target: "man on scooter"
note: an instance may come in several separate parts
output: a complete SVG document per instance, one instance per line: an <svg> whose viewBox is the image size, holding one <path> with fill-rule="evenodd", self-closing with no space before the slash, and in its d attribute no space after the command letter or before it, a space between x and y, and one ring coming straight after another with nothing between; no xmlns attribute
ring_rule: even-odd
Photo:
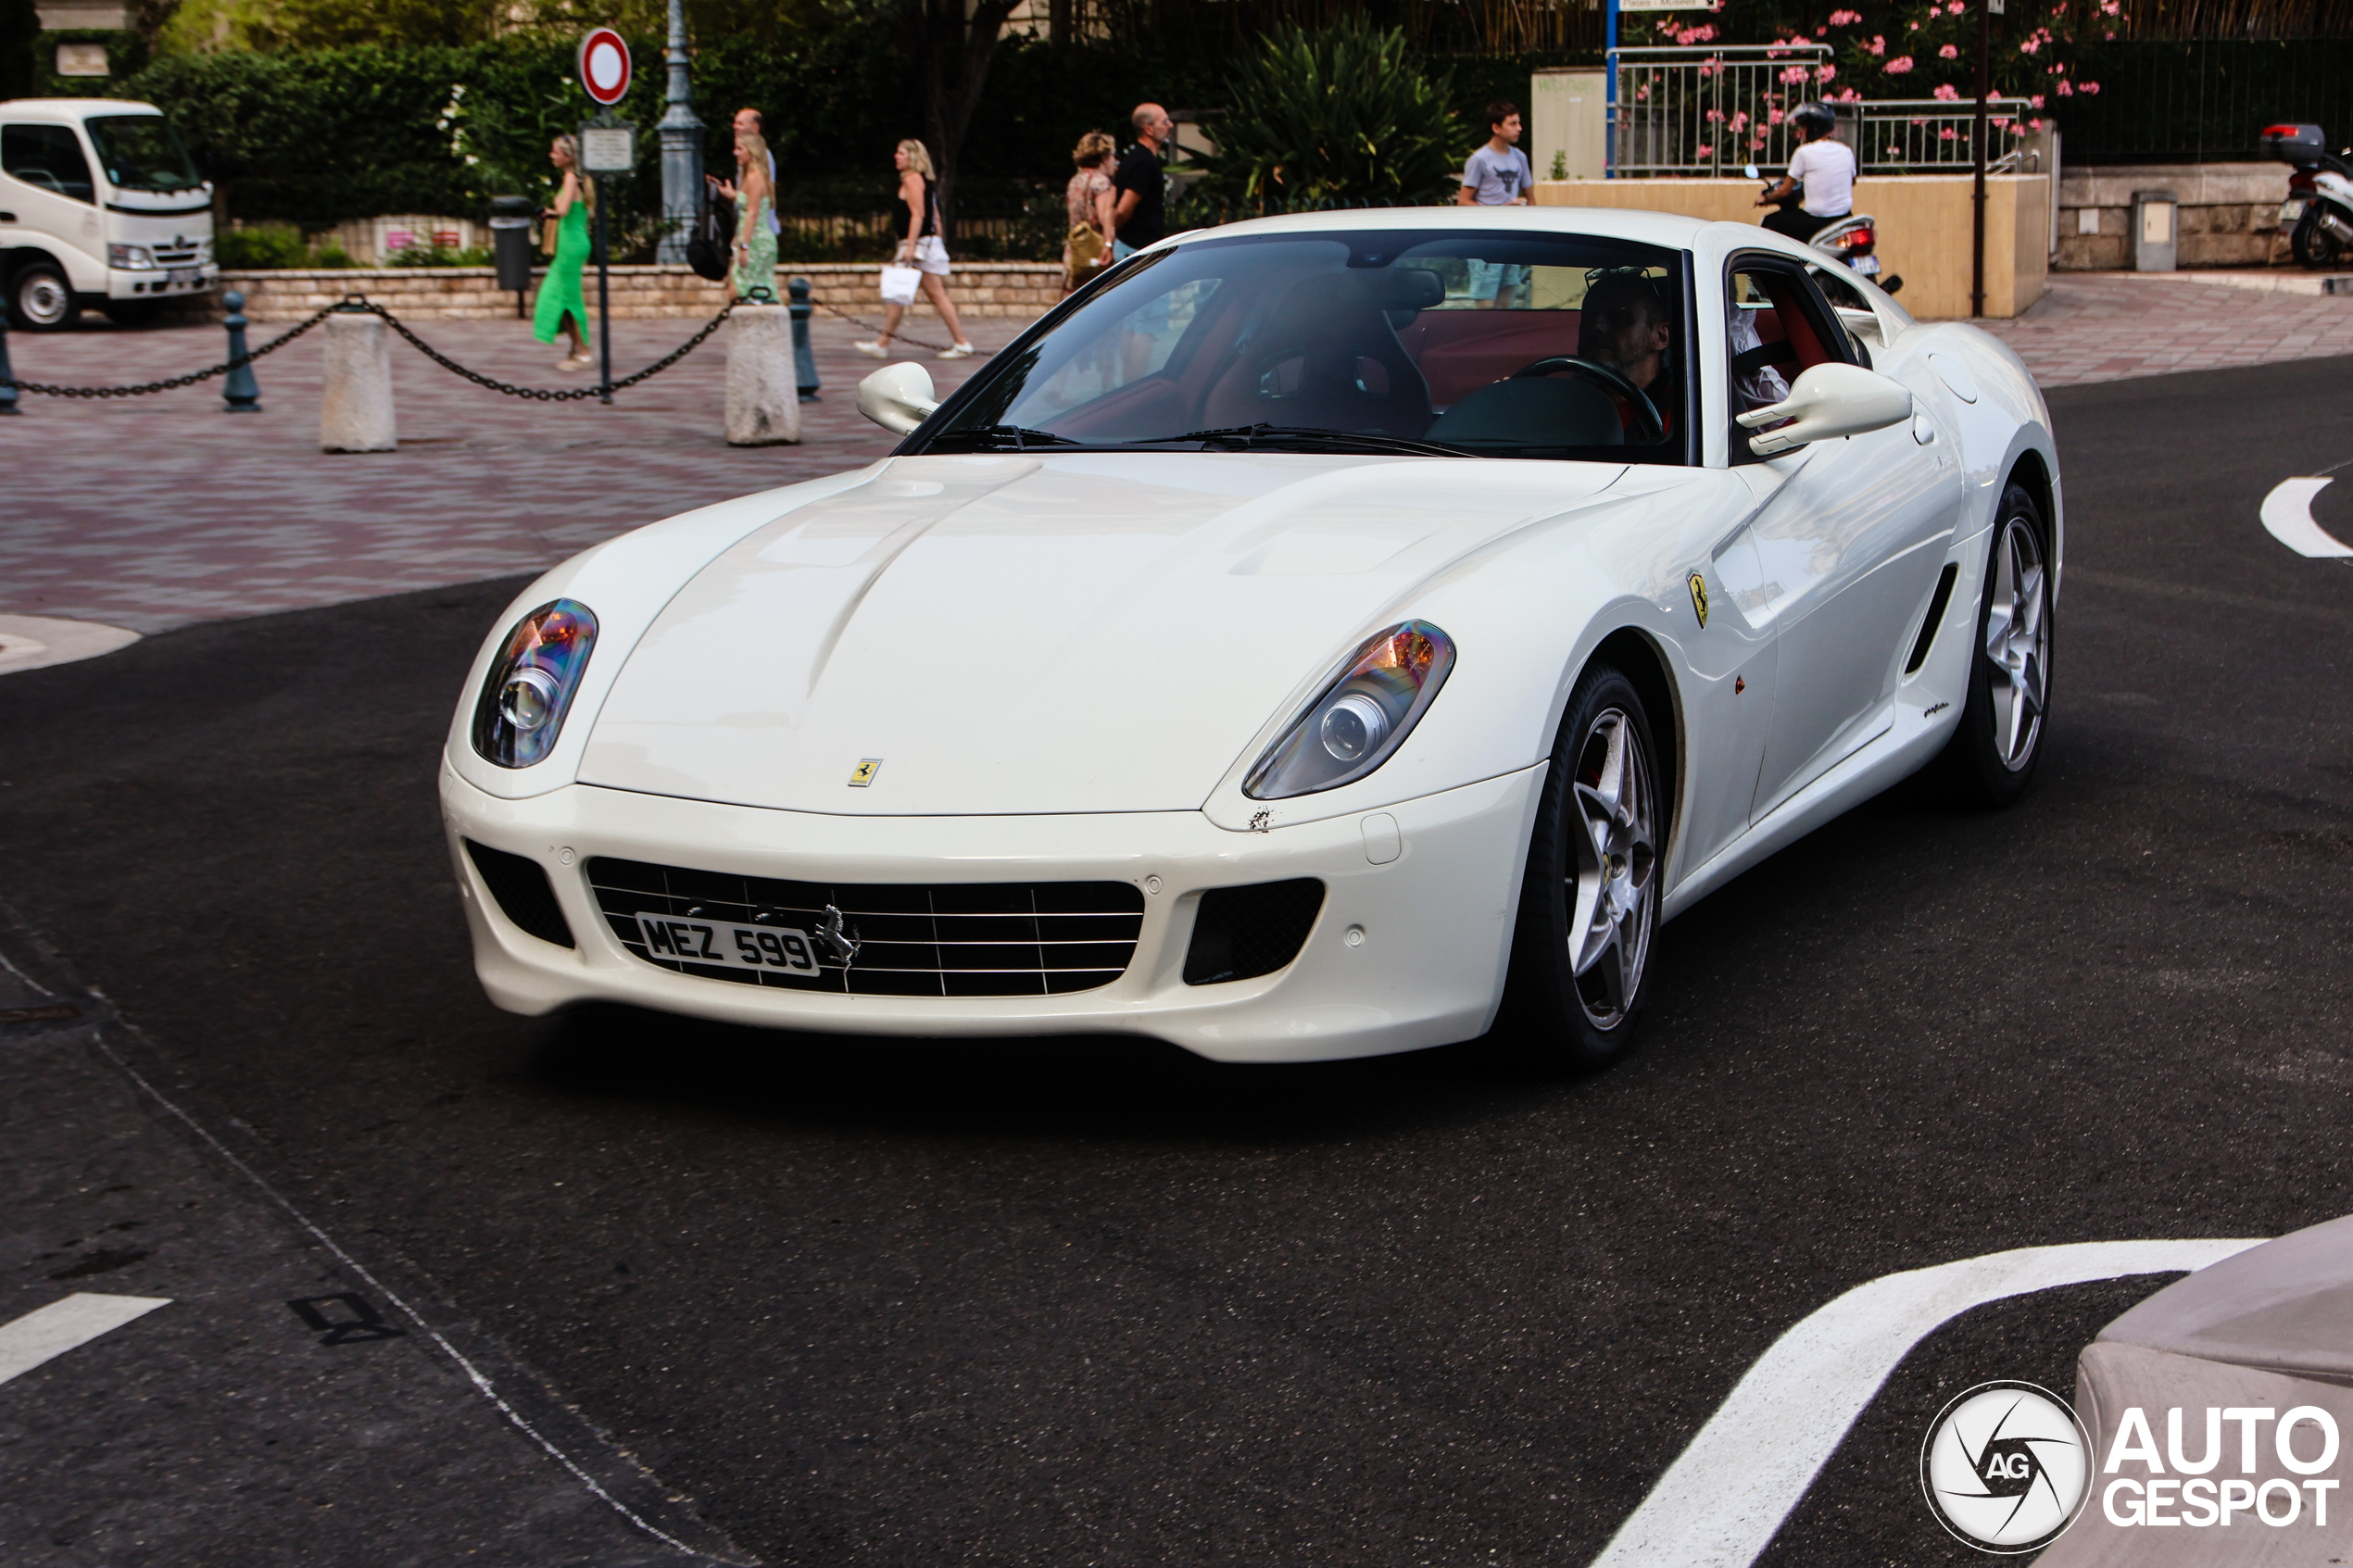
<svg viewBox="0 0 2353 1568"><path fill-rule="evenodd" d="M1834 138L1835 114L1825 103L1808 102L1792 111L1789 119L1801 144L1791 157L1787 176L1768 190L1755 204L1759 207L1781 204L1802 193L1802 204L1794 209L1785 207L1762 219L1763 226L1805 244L1829 224L1850 214L1856 163L1853 152Z"/></svg>

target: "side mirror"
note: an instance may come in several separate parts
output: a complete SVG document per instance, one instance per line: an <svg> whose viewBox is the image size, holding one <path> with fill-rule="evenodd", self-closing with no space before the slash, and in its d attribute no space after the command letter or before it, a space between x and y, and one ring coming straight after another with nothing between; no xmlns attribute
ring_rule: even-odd
<svg viewBox="0 0 2353 1568"><path fill-rule="evenodd" d="M1856 366L1832 363L1815 366L1800 373L1784 401L1735 417L1736 424L1750 430L1786 420L1792 421L1749 438L1750 449L1760 458L1777 455L1813 442L1867 433L1906 421L1913 415L1913 394L1894 379Z"/></svg>
<svg viewBox="0 0 2353 1568"><path fill-rule="evenodd" d="M930 374L923 366L911 362L901 362L875 370L858 384L857 404L860 413L893 433L904 434L914 431L938 406Z"/></svg>

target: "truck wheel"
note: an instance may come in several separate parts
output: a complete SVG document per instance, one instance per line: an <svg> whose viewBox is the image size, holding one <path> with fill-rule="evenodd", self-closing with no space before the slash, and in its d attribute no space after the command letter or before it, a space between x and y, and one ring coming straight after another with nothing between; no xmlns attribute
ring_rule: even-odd
<svg viewBox="0 0 2353 1568"><path fill-rule="evenodd" d="M80 314L70 285L62 270L54 262L36 261L18 269L9 283L9 303L14 322L22 330L37 332L59 331L70 325Z"/></svg>

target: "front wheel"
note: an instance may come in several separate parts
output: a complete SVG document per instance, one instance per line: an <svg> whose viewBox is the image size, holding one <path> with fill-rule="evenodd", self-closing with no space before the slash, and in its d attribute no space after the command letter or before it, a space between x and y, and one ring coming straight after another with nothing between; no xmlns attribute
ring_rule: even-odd
<svg viewBox="0 0 2353 1568"><path fill-rule="evenodd" d="M2317 200L2309 205L2292 234L2291 247L2295 259L2307 270L2326 270L2337 266L2343 249L2334 235L2320 222L2324 209Z"/></svg>
<svg viewBox="0 0 2353 1568"><path fill-rule="evenodd" d="M1556 737L1532 830L1497 1037L1518 1056L1539 1064L1592 1071L1609 1065L1629 1049L1647 995L1649 959L1659 909L1658 874L1663 858L1655 754L1644 704L1630 682L1611 666L1596 664L1579 677Z"/></svg>
<svg viewBox="0 0 2353 1568"><path fill-rule="evenodd" d="M19 268L9 282L9 304L17 325L23 330L39 332L62 330L71 324L80 312L69 281L61 269L52 262L37 261Z"/></svg>
<svg viewBox="0 0 2353 1568"><path fill-rule="evenodd" d="M2007 806L2025 792L2039 760L2049 698L2055 621L2047 549L2048 531L2032 493L2015 483L2004 492L1992 543L1971 656L1969 678L1959 723L1937 764L1960 797L1987 806Z"/></svg>

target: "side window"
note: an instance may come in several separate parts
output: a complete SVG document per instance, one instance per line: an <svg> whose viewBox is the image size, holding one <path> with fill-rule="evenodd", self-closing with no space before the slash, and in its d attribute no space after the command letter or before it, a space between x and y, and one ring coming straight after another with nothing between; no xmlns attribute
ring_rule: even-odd
<svg viewBox="0 0 2353 1568"><path fill-rule="evenodd" d="M1034 384L1009 417L1013 422L1036 425L1161 373L1221 282L1207 278L1191 280L1147 300L1071 358L1040 383Z"/></svg>
<svg viewBox="0 0 2353 1568"><path fill-rule="evenodd" d="M1845 332L1831 327L1830 315L1799 273L1777 266L1735 264L1728 275L1726 290L1729 412L1733 417L1782 401L1797 376L1817 364L1850 362ZM1755 460L1745 439L1752 433L1732 425L1728 451L1734 464Z"/></svg>
<svg viewBox="0 0 2353 1568"><path fill-rule="evenodd" d="M18 181L48 193L87 203L94 203L94 186L87 160L71 128L43 124L11 124L0 127L0 171Z"/></svg>
<svg viewBox="0 0 2353 1568"><path fill-rule="evenodd" d="M1878 319L1866 298L1839 268L1809 268L1807 277L1824 297L1841 326L1844 329L1852 359L1867 369L1872 367L1869 341L1879 333Z"/></svg>

